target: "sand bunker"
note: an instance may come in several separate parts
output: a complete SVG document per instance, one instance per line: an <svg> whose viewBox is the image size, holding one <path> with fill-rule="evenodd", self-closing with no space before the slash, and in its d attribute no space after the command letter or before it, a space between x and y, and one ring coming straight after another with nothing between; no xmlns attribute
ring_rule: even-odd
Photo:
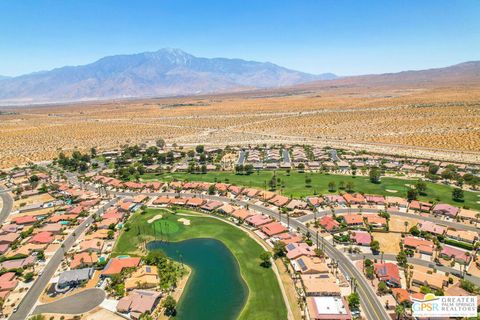
<svg viewBox="0 0 480 320"><path fill-rule="evenodd" d="M147 221L149 224L153 223L154 221L162 219L163 216L159 214L160 215L157 215Z"/></svg>
<svg viewBox="0 0 480 320"><path fill-rule="evenodd" d="M191 221L187 219L183 218L179 218L181 219L176 220L184 224L185 225L190 225Z"/></svg>
<svg viewBox="0 0 480 320"><path fill-rule="evenodd" d="M392 193L397 193L398 191L397 190L387 189L386 190L387 192Z"/></svg>

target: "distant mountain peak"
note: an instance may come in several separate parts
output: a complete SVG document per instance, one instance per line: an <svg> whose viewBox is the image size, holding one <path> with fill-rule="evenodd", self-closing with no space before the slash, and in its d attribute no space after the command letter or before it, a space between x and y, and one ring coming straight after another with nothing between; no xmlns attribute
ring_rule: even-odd
<svg viewBox="0 0 480 320"><path fill-rule="evenodd" d="M34 73L3 80L0 84L0 101L51 102L132 97L171 96L204 93L214 93L249 89L288 86L310 81L336 78L334 74L314 75L284 68L269 62L248 61L240 59L214 58L206 58L196 57L178 48L164 48L156 51L127 55L107 56L87 65L62 67L48 71Z"/></svg>

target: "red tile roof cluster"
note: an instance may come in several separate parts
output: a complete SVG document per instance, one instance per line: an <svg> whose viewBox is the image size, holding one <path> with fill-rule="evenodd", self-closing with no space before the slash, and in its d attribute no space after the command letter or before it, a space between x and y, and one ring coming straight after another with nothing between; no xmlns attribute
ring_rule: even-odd
<svg viewBox="0 0 480 320"><path fill-rule="evenodd" d="M127 258L114 258L110 259L110 260L103 271L102 270L102 275L107 276L117 274L119 274L123 269L127 268L136 267L140 264L140 258L136 257L131 257Z"/></svg>

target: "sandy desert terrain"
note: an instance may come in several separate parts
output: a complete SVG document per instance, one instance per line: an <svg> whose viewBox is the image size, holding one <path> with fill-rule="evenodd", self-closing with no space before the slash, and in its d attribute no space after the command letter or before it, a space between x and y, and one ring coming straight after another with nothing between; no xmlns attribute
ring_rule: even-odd
<svg viewBox="0 0 480 320"><path fill-rule="evenodd" d="M192 145L196 144L215 145L241 145L261 143L308 143L323 146L347 147L389 153L412 155L470 162L480 162L480 86L374 88L355 86L332 86L305 90L287 90L259 91L224 95L90 103L31 107L20 107L3 109L12 113L0 114L0 167L9 167L20 163L50 159L57 155L59 151L86 150L94 146L102 150L120 146L127 143L141 143L162 137L169 143Z"/></svg>

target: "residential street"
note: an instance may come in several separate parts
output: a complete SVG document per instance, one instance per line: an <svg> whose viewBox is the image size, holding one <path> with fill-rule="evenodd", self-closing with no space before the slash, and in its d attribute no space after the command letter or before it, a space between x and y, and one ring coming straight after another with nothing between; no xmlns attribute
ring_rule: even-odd
<svg viewBox="0 0 480 320"><path fill-rule="evenodd" d="M81 314L87 312L100 305L105 298L106 294L104 290L97 288L91 288L93 289L88 289L75 294L47 304L38 305L31 314L53 313L66 314Z"/></svg>
<svg viewBox="0 0 480 320"><path fill-rule="evenodd" d="M6 219L10 213L13 205L13 200L9 193L6 190L0 189L0 197L2 200L2 208L0 212L0 224L2 224Z"/></svg>

